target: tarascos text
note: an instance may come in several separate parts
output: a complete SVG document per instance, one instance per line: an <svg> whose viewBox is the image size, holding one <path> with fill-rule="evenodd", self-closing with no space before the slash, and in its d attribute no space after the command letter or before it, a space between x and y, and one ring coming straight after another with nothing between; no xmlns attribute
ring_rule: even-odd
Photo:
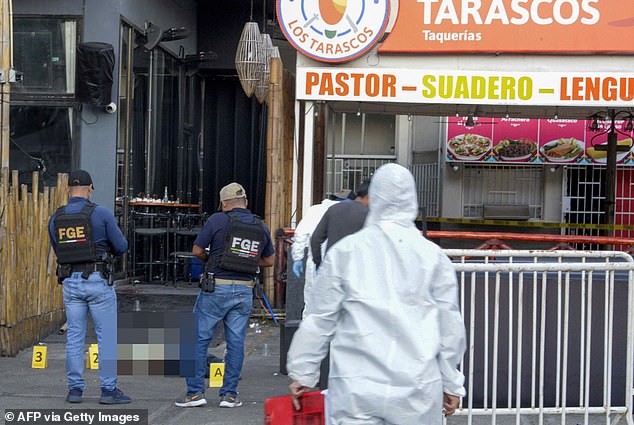
<svg viewBox="0 0 634 425"><path fill-rule="evenodd" d="M417 0L418 3L423 3L423 12L422 21L423 25L438 25L450 23L454 25L486 25L494 23L500 23L506 25L523 25L531 22L538 25L549 25L553 24L568 25L579 23L586 25L593 25L600 21L600 12L597 6L600 0L494 0L486 7L481 1L467 0Z"/></svg>

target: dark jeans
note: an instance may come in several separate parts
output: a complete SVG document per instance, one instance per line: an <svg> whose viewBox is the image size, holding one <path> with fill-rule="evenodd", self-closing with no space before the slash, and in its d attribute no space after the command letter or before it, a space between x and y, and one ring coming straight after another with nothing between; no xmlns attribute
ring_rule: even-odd
<svg viewBox="0 0 634 425"><path fill-rule="evenodd" d="M244 359L244 346L247 324L252 309L253 301L252 287L240 285L216 285L214 293L200 292L194 308L197 325L196 366L196 377L186 378L188 394L204 393L207 355L207 351L217 324L220 320L224 320L224 330L227 347L223 385L219 391L220 395L238 395L237 387Z"/></svg>

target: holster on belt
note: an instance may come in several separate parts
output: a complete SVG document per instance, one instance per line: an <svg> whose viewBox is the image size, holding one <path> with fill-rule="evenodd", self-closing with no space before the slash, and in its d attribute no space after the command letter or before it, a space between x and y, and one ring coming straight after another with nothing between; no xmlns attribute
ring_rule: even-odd
<svg viewBox="0 0 634 425"><path fill-rule="evenodd" d="M215 291L215 280L214 273L213 273L206 270L201 274L200 278L200 282L199 285L203 292L212 293Z"/></svg>
<svg viewBox="0 0 634 425"><path fill-rule="evenodd" d="M58 282L61 285L65 279L71 276L72 270L72 265L70 264L58 264L56 271Z"/></svg>

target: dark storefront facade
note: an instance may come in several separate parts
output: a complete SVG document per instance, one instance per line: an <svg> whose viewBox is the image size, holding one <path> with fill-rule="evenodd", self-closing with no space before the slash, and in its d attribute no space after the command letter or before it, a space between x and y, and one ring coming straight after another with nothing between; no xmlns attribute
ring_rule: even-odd
<svg viewBox="0 0 634 425"><path fill-rule="evenodd" d="M91 171L96 184L94 200L113 209L125 199L163 197L166 189L170 200L202 205L202 211L213 212L217 203L217 188L233 180L241 181L252 195L251 207L260 214L264 213L265 178L266 110L254 97L248 98L241 89L234 65L235 52L243 25L251 16L247 2L210 3L191 0L144 0L124 1L68 0L52 2L24 0L14 3L14 67L25 74L23 82L12 84L10 168L19 170L21 181L28 182L33 171L40 170L45 184L54 186L58 173L78 167ZM117 112L107 113L104 107L77 102L75 81L77 46L87 42L109 43L114 51L115 63L113 73L112 100ZM262 28L275 22L273 3L257 5L252 15ZM162 43L151 38L155 29L163 32ZM171 28L180 35L172 42L167 34ZM286 43L274 40L275 45Z"/></svg>

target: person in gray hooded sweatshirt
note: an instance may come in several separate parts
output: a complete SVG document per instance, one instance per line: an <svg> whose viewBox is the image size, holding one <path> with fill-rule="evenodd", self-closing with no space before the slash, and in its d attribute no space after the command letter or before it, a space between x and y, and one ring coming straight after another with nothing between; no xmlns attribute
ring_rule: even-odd
<svg viewBox="0 0 634 425"><path fill-rule="evenodd" d="M465 351L465 330L458 303L458 287L454 266L438 246L424 238L413 224L418 208L414 178L408 170L396 164L388 164L377 169L369 188L370 208L364 227L358 232L342 239L332 247L321 266L307 305L307 313L294 337L288 354L287 369L291 380L290 390L296 409L301 401L301 394L316 384L319 378L319 366L330 345L331 366L328 382L328 410L330 424L359 424L438 425L442 423L442 415L453 415L461 397L465 395L464 375L456 368Z"/></svg>

